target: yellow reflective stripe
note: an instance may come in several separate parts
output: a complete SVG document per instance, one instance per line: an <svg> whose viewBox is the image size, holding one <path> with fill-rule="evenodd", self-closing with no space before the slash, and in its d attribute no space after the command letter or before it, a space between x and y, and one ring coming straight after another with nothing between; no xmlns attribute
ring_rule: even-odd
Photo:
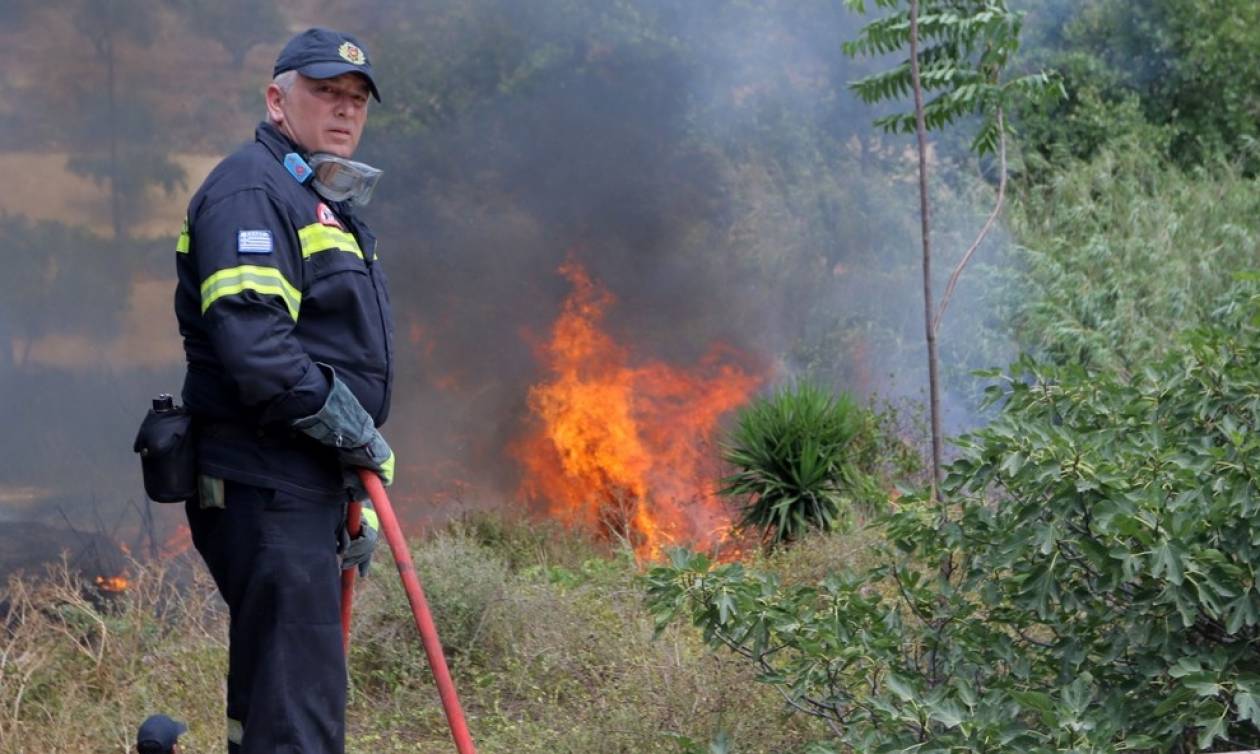
<svg viewBox="0 0 1260 754"><path fill-rule="evenodd" d="M394 478L395 462L395 454L391 451L390 455L381 465L381 474L385 485L391 485Z"/></svg>
<svg viewBox="0 0 1260 754"><path fill-rule="evenodd" d="M338 249L345 251L363 259L363 254L353 235L336 227L316 223L304 227L298 230L298 234L302 255L304 259L320 252Z"/></svg>
<svg viewBox="0 0 1260 754"><path fill-rule="evenodd" d="M187 220L185 219L178 238L176 249L177 253L189 253L190 239Z"/></svg>
<svg viewBox="0 0 1260 754"><path fill-rule="evenodd" d="M380 530L379 519L377 514L374 509L365 505L361 510L361 523L368 526L373 529L378 531Z"/></svg>
<svg viewBox="0 0 1260 754"><path fill-rule="evenodd" d="M244 265L219 271L207 278L201 285L202 313L204 314L215 301L221 298L248 290L263 294L276 295L283 299L294 321L298 319L301 298L301 294L276 268L250 265Z"/></svg>

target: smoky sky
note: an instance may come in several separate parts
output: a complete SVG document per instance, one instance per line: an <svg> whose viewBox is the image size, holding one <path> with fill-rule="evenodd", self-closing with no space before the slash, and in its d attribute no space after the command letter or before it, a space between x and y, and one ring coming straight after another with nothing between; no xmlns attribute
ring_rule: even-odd
<svg viewBox="0 0 1260 754"><path fill-rule="evenodd" d="M527 390L546 374L536 355L570 288L557 269L567 258L578 261L616 297L605 327L637 359L691 366L717 342L732 347L772 385L804 375L864 395L920 396L922 390L922 313L917 274L917 199L906 169L909 139L879 135L869 123L880 112L855 101L846 84L889 61L849 60L839 50L863 22L832 1L698 2L571 0L450 0L424 3L280 3L273 10L290 31L318 23L353 31L372 53L385 102L372 110L358 157L386 171L365 217L373 225L390 280L398 354L393 415L385 428L403 467L396 494L415 515L449 506L512 504L518 472L504 448L528 426ZM240 63L180 14L181 4L115 3L113 23L124 29L131 13L151 13L152 39L116 38L117 101L146 116L142 142L100 125L87 141L57 120L75 116L75 98L100 95L101 69L73 19L93 2L4 8L1 36L29 60L7 54L1 99L28 98L40 108L0 107L0 155L53 151L101 157L103 127L143 162L189 154L220 155L249 138L283 33L249 48ZM120 338L118 316L77 303L91 284L67 281L75 290L50 288L59 314L23 316L34 309L4 308L0 334L12 347L0 364L6 431L0 435L0 486L11 490L0 515L93 527L132 514L143 499L131 442L149 396L179 388L181 364L37 363L20 359L24 345L68 333ZM99 284L124 301L137 280L174 283L173 242L182 217L152 216L165 187L155 182L127 198L130 216L162 222L171 234L114 240L98 205L90 242L60 242L55 266L38 267L31 280L55 279L89 252L118 262ZM967 201L948 197L941 209L944 269L980 213ZM983 289L962 290L950 316L967 325L987 324ZM1003 352L958 344L942 351L956 372ZM38 236L43 231L6 209L0 228ZM56 77L34 73L61 50L75 52ZM83 215L68 211L56 219L63 227L84 225ZM199 175L171 189L185 203ZM996 260L1007 240L999 235L986 250ZM173 526L179 515L165 507L163 523ZM966 389L959 387L950 398L964 406Z"/></svg>

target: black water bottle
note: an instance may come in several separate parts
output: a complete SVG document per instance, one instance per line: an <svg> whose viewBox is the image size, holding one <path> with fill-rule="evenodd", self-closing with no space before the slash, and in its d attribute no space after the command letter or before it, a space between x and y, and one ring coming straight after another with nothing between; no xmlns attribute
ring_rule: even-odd
<svg viewBox="0 0 1260 754"><path fill-rule="evenodd" d="M163 393L152 400L152 407L146 414L135 441L134 450L140 455L146 496L157 502L181 502L195 497L197 490L197 471L192 419L186 409L176 406L172 395Z"/></svg>
<svg viewBox="0 0 1260 754"><path fill-rule="evenodd" d="M156 413L163 413L175 410L174 400L172 394L162 393L152 400L153 411Z"/></svg>

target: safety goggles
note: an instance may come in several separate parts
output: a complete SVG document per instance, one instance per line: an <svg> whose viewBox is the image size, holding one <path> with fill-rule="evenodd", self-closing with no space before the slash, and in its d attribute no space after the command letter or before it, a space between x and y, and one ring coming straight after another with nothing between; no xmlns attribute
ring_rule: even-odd
<svg viewBox="0 0 1260 754"><path fill-rule="evenodd" d="M313 187L323 198L333 202L351 201L355 206L364 206L369 203L374 189L382 174L381 170L361 162L357 162L326 153L321 153L310 156L309 163L314 174Z"/></svg>

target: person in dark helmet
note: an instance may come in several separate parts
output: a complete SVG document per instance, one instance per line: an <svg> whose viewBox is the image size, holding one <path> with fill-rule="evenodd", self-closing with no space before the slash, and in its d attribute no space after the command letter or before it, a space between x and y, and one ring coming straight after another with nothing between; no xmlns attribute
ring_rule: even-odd
<svg viewBox="0 0 1260 754"><path fill-rule="evenodd" d="M193 418L197 439L199 493L186 507L193 540L230 610L226 719L228 752L250 754L332 754L344 751L346 671L339 619L339 569L366 566L377 538L369 525L360 539L343 542L346 502L365 497L356 470L369 468L390 484L395 456L378 429L388 417L393 368L389 301L375 238L361 217L381 171L351 160L366 124L370 100L380 98L367 49L351 34L315 28L296 35L281 51L265 94L267 119L256 128L254 140L220 162L193 196L176 250L178 280L175 307L188 365L182 398Z"/></svg>
<svg viewBox="0 0 1260 754"><path fill-rule="evenodd" d="M183 723L161 714L155 714L146 719L140 726L138 730L135 751L139 754L179 754L180 750L178 743L178 737L187 731L187 726Z"/></svg>

